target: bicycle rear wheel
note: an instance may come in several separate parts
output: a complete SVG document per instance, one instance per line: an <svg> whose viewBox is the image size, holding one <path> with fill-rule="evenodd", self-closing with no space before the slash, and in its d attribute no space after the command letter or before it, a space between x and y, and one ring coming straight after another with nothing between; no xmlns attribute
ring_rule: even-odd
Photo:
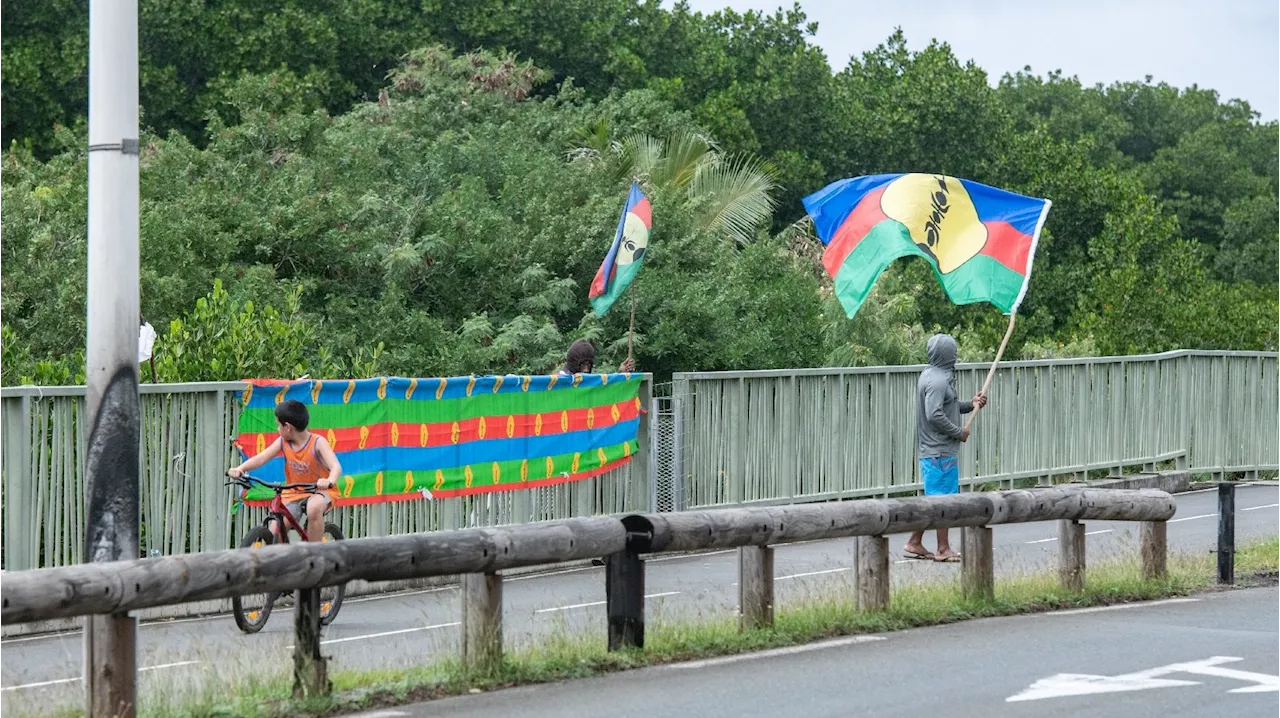
<svg viewBox="0 0 1280 718"><path fill-rule="evenodd" d="M266 593L232 597L233 616L239 629L246 633L256 633L264 627L270 615L277 593ZM250 531L241 542L240 548L258 548L274 543L274 536L266 526L259 526Z"/></svg>
<svg viewBox="0 0 1280 718"><path fill-rule="evenodd" d="M321 625L328 626L336 617L342 604L345 594L345 583L335 586L324 587L320 591ZM345 538L338 526L332 523L326 523L322 542L339 541Z"/></svg>

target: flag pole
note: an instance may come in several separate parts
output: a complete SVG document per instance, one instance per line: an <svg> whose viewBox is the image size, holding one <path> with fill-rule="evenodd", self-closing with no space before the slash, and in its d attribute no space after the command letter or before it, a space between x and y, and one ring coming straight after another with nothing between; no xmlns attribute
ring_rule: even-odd
<svg viewBox="0 0 1280 718"><path fill-rule="evenodd" d="M987 374L980 392L985 396L988 390L998 364L1013 332L1016 316L1016 309L1010 313L1008 327L992 363ZM966 421L964 427L966 430L970 428L976 417L980 407L974 407Z"/></svg>
<svg viewBox="0 0 1280 718"><path fill-rule="evenodd" d="M634 330L636 305L635 292L635 282L633 281L629 288L631 300L630 326L628 340L628 359L633 361Z"/></svg>

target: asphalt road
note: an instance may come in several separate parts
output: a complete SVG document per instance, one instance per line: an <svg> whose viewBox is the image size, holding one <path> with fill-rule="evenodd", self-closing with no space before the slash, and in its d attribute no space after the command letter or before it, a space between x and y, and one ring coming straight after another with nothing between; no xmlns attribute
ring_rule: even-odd
<svg viewBox="0 0 1280 718"><path fill-rule="evenodd" d="M1180 716L1220 716L1274 718L1280 710L1280 653L1277 649L1277 589L1273 587L1202 595L1192 599L1070 612L989 619L633 671L589 679L526 687L447 699L364 714L365 718L448 716L452 718L561 718L567 715L648 718L702 717L765 718L800 716L807 718L900 715L1168 718Z"/></svg>
<svg viewBox="0 0 1280 718"><path fill-rule="evenodd" d="M144 624L139 632L140 693L161 700L200 691L210 683L223 683L282 670L289 664L293 612L278 606L264 632L250 636L239 633L229 615ZM458 652L460 608L457 588L442 588L347 600L337 621L325 630L323 643L332 670L400 668ZM504 631L507 647L535 644L549 633L593 633L605 639L603 568L584 567L553 573L508 577L504 583ZM12 638L0 643L0 709L25 712L81 703L82 636L75 632L52 636ZM732 614L736 607L736 555L732 550L691 556L659 557L647 562L647 621L652 625L699 616ZM781 546L775 552L776 597L779 607L809 596L845 592L852 597L852 538ZM994 527L996 577L1041 571L1056 564L1056 525L1048 522ZM1170 551L1210 551L1216 544L1216 493L1201 492L1178 495L1179 510L1169 527ZM1277 535L1280 530L1277 486L1244 486L1237 491L1237 540ZM1090 522L1087 527L1087 556L1092 563L1113 556L1133 556L1137 549L1136 525L1120 522ZM893 567L894 585L955 580L960 565L900 560ZM890 540L896 557L906 537L896 536ZM959 548L959 531L952 531L952 543Z"/></svg>

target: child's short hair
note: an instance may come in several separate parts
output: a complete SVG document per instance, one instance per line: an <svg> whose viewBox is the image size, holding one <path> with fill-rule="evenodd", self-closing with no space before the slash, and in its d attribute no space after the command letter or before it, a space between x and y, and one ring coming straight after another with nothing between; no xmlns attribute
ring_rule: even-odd
<svg viewBox="0 0 1280 718"><path fill-rule="evenodd" d="M298 401L290 399L282 402L276 406L274 414L278 422L289 424L298 430L306 430L309 422L309 413L305 405Z"/></svg>

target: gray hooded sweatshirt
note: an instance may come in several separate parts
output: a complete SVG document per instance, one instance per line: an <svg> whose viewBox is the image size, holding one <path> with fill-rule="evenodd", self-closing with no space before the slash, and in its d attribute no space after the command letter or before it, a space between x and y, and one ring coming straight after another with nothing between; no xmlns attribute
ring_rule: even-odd
<svg viewBox="0 0 1280 718"><path fill-rule="evenodd" d="M959 455L961 433L960 414L972 411L972 402L959 400L956 392L954 370L957 353L957 342L949 335L939 334L930 337L927 347L929 366L921 372L917 389L916 418L918 441L918 453L920 458L950 457Z"/></svg>

